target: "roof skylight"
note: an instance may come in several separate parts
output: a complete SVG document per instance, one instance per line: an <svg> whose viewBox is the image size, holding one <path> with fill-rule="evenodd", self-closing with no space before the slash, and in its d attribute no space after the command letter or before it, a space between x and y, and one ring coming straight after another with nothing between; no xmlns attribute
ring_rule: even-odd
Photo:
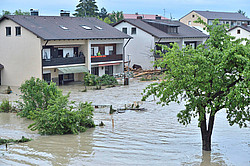
<svg viewBox="0 0 250 166"><path fill-rule="evenodd" d="M58 26L64 30L70 30L68 28L62 25Z"/></svg>
<svg viewBox="0 0 250 166"><path fill-rule="evenodd" d="M85 25L81 25L81 27L87 30L92 30L92 28Z"/></svg>
<svg viewBox="0 0 250 166"><path fill-rule="evenodd" d="M95 26L95 28L99 29L97 30L101 30L104 29L98 26Z"/></svg>

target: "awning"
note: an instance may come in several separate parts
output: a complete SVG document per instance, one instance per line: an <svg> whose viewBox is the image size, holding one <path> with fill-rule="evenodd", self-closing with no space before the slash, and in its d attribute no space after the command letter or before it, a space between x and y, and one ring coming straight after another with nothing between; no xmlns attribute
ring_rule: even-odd
<svg viewBox="0 0 250 166"><path fill-rule="evenodd" d="M106 66L119 65L121 63L109 63L105 64L100 64L97 66Z"/></svg>
<svg viewBox="0 0 250 166"><path fill-rule="evenodd" d="M0 70L4 68L4 67L1 63L0 66Z"/></svg>
<svg viewBox="0 0 250 166"><path fill-rule="evenodd" d="M78 73L89 72L87 68L84 66L73 66L69 67L61 67L57 69L60 70L63 74Z"/></svg>

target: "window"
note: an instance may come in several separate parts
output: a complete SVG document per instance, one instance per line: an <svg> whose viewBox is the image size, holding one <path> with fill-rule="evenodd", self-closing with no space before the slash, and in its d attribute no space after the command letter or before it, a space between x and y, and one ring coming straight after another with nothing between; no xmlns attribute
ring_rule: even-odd
<svg viewBox="0 0 250 166"><path fill-rule="evenodd" d="M92 30L92 28L85 25L81 25L81 27L87 30Z"/></svg>
<svg viewBox="0 0 250 166"><path fill-rule="evenodd" d="M46 49L48 48L44 49L43 50L43 59L45 60L49 60L50 58L50 49Z"/></svg>
<svg viewBox="0 0 250 166"><path fill-rule="evenodd" d="M188 25L191 25L191 21L188 21Z"/></svg>
<svg viewBox="0 0 250 166"><path fill-rule="evenodd" d="M99 67L92 67L91 70L91 74L99 76Z"/></svg>
<svg viewBox="0 0 250 166"><path fill-rule="evenodd" d="M70 30L68 28L62 25L58 26L64 30Z"/></svg>
<svg viewBox="0 0 250 166"><path fill-rule="evenodd" d="M136 34L136 28L132 27L134 28L131 28L131 34Z"/></svg>
<svg viewBox="0 0 250 166"><path fill-rule="evenodd" d="M122 28L122 33L123 31L126 35L127 33L127 28Z"/></svg>
<svg viewBox="0 0 250 166"><path fill-rule="evenodd" d="M113 55L113 46L105 46L105 55Z"/></svg>
<svg viewBox="0 0 250 166"><path fill-rule="evenodd" d="M100 26L95 26L96 29L101 30L104 28L98 27Z"/></svg>
<svg viewBox="0 0 250 166"><path fill-rule="evenodd" d="M113 73L113 66L105 66L105 74L111 75L112 77Z"/></svg>
<svg viewBox="0 0 250 166"><path fill-rule="evenodd" d="M238 29L237 32L237 34L240 34L240 29Z"/></svg>
<svg viewBox="0 0 250 166"><path fill-rule="evenodd" d="M196 15L192 15L193 19L195 16Z"/></svg>
<svg viewBox="0 0 250 166"><path fill-rule="evenodd" d="M91 56L97 56L97 55L99 51L99 47L91 47Z"/></svg>
<svg viewBox="0 0 250 166"><path fill-rule="evenodd" d="M6 27L6 36L11 36L11 27Z"/></svg>
<svg viewBox="0 0 250 166"><path fill-rule="evenodd" d="M52 82L51 81L51 73L45 73L47 74L43 74L43 79L48 83Z"/></svg>
<svg viewBox="0 0 250 166"><path fill-rule="evenodd" d="M21 27L15 27L16 29L16 36L20 36L21 34Z"/></svg>

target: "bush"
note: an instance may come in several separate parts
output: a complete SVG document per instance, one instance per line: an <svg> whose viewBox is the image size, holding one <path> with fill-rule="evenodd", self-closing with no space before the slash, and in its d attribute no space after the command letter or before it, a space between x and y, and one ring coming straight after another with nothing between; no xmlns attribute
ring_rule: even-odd
<svg viewBox="0 0 250 166"><path fill-rule="evenodd" d="M10 112L12 110L12 106L11 102L7 99L3 99L3 100L0 106L0 112Z"/></svg>
<svg viewBox="0 0 250 166"><path fill-rule="evenodd" d="M113 85L117 85L118 83L116 79L115 78L115 77L105 74L103 76L99 77L98 76L87 73L86 75L85 73L84 80L84 84L87 86L98 86Z"/></svg>
<svg viewBox="0 0 250 166"><path fill-rule="evenodd" d="M78 134L79 132L83 132L87 129L85 128L95 127L94 122L92 119L94 109L91 105L91 104L86 102L84 103L80 103L76 106L73 102L69 103L68 98L68 96L62 96L60 97L49 101L50 104L47 110L39 111L35 114L36 117L33 124L32 124L28 127L33 131L38 130L40 134L44 135L45 134L49 135L56 134Z"/></svg>
<svg viewBox="0 0 250 166"><path fill-rule="evenodd" d="M77 134L78 132L82 132L86 130L86 128L93 127L95 126L93 120L92 120L94 108L91 105L91 103L81 103L77 105L73 102L68 102L69 95L63 95L61 90L58 89L54 83L52 83L49 85L43 80L31 78L21 85L20 89L22 93L21 98L23 99L23 103L19 102L21 109L22 109L19 115L32 119L35 122L28 127L33 131L37 130L41 134L46 134L50 135L55 134Z"/></svg>
<svg viewBox="0 0 250 166"><path fill-rule="evenodd" d="M23 104L22 102L18 102L21 110L18 114L22 117L27 117L28 119L32 119L34 118L30 115L33 115L35 110L46 110L49 105L49 100L54 100L59 97L62 96L62 91L57 88L55 83L51 83L49 86L45 80L35 79L33 76L30 80L26 80L24 84L22 84L20 88L21 94L22 92L21 99L23 100Z"/></svg>

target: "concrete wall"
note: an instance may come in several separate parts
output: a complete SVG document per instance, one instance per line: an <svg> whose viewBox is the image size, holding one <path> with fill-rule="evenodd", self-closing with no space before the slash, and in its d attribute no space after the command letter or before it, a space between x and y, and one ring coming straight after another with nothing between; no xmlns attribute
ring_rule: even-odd
<svg viewBox="0 0 250 166"><path fill-rule="evenodd" d="M0 63L4 65L4 69L2 71L2 85L16 86L20 86L23 82L33 76L33 77L42 78L41 55L41 40L35 35L29 31L22 27L21 28L21 35L16 37L15 30L16 26L20 27L19 25L10 20L4 19L0 24ZM6 27L11 27L11 36L6 36Z"/></svg>
<svg viewBox="0 0 250 166"><path fill-rule="evenodd" d="M228 32L231 36L235 36L236 38L237 39L242 38L246 38L250 40L250 32L245 30L246 29L239 28L241 27L237 27L233 29ZM240 34L237 34L237 31L240 30ZM246 44L245 40L242 44Z"/></svg>
<svg viewBox="0 0 250 166"><path fill-rule="evenodd" d="M152 69L153 67L153 63L152 65L151 61L154 61L153 54L150 50L154 49L154 39L151 35L140 29L128 23L124 22L123 22L119 24L114 27L121 31L122 31L122 28L127 28L127 34L133 37L128 44L125 49L125 61L129 60L128 59L128 54L129 56L130 61L131 59L130 67L134 65L132 64L137 64L142 66L143 69ZM136 34L131 34L131 27L136 28ZM126 43L126 42L127 41L123 42Z"/></svg>
<svg viewBox="0 0 250 166"><path fill-rule="evenodd" d="M198 16L202 18L201 19L205 22L208 23L206 18L193 11L192 12L181 18L180 21L181 22L187 25L197 27L203 28L205 26L203 25L198 23L194 23L194 21L198 19Z"/></svg>

